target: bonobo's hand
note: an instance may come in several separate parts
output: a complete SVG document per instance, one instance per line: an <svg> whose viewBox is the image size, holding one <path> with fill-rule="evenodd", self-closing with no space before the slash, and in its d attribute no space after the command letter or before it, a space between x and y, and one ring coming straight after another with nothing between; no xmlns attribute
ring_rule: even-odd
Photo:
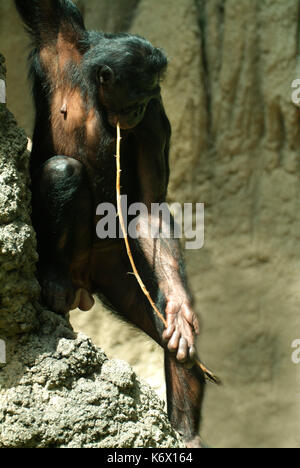
<svg viewBox="0 0 300 468"><path fill-rule="evenodd" d="M165 308L166 316L167 326L163 334L163 340L170 352L175 353L178 361L189 366L193 364L196 357L195 336L199 334L199 323L195 313L188 300L182 300L173 298L167 300L166 309Z"/></svg>

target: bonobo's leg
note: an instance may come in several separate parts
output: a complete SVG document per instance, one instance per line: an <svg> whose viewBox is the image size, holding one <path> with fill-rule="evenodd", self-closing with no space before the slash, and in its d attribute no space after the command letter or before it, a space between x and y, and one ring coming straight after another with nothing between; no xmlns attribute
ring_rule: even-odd
<svg viewBox="0 0 300 468"><path fill-rule="evenodd" d="M173 427L181 433L188 446L200 447L199 428L201 408L205 384L202 372L195 366L189 370L176 360L176 355L170 354L162 340L163 326L161 322L154 314L150 305L133 275L126 253L122 246L101 257L101 270L99 270L99 260L95 259L92 267L94 280L99 292L106 298L117 312L125 319L139 328L152 338L165 349L165 364L168 410L168 414ZM139 264L139 270L148 288L155 299L153 284L147 284L147 265L145 264L142 271Z"/></svg>
<svg viewBox="0 0 300 468"><path fill-rule="evenodd" d="M57 313L66 313L71 309L78 306L87 311L93 304L92 296L81 287L88 289L88 265L92 241L93 200L85 167L75 159L63 156L57 156L50 159L33 175L32 188L33 225L36 230L39 256L38 275L42 290L42 303Z"/></svg>
<svg viewBox="0 0 300 468"><path fill-rule="evenodd" d="M175 356L172 356L169 352L165 351L165 371L167 387L167 397L168 415L171 423L184 438L188 447L193 448L202 448L202 443L199 434L202 402L204 397L205 381L202 371L196 365L190 370L186 368L177 361Z"/></svg>

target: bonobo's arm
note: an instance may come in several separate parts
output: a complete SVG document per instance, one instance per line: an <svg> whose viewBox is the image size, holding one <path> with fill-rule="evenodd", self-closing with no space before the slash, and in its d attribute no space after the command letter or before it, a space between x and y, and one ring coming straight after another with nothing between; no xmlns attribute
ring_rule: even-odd
<svg viewBox="0 0 300 468"><path fill-rule="evenodd" d="M88 35L84 25L83 19L78 10L72 2L68 0L15 0L15 4L32 38L34 47L36 48L35 54L31 54L31 60L33 64L35 74L43 75L43 79L47 80L47 84L50 90L63 85L66 66L76 65L80 64L83 55L89 48L87 39Z"/></svg>
<svg viewBox="0 0 300 468"><path fill-rule="evenodd" d="M161 102L152 100L142 123L139 127L139 145L138 170L143 202L148 208L148 218L141 217L139 227L141 231L141 235L138 241L142 250L157 278L160 290L164 296L166 305L165 312L168 326L163 335L163 339L167 344L169 351L177 353L177 358L180 362L193 361L196 354L194 343L195 334L199 334L199 324L191 304L191 300L186 285L183 262L178 241L173 237L173 219L170 215L171 225L157 214L151 212L151 204L165 202L168 180L168 155L170 135L170 126ZM160 236L156 238L150 238L150 225L152 230L161 232ZM146 239L144 233L148 233Z"/></svg>

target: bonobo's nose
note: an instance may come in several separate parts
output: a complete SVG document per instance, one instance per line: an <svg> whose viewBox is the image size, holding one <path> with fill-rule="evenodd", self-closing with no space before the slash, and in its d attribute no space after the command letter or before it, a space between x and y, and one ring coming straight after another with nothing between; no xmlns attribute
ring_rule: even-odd
<svg viewBox="0 0 300 468"><path fill-rule="evenodd" d="M121 116L115 115L113 115L109 116L109 124L116 129L118 122L122 130L126 130L134 128L140 121L139 117L131 116L131 118L130 119L121 115Z"/></svg>
<svg viewBox="0 0 300 468"><path fill-rule="evenodd" d="M115 114L112 118L112 122L115 127L116 127L119 121L119 117L116 115Z"/></svg>

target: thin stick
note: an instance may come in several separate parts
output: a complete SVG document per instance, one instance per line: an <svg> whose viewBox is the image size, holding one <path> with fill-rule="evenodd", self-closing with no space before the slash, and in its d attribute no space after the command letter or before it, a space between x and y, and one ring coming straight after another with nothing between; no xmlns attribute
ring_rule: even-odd
<svg viewBox="0 0 300 468"><path fill-rule="evenodd" d="M121 174L120 151L121 135L119 122L117 125L117 146L116 157L117 173L116 182L117 204L117 209L121 227L123 234L126 247L127 253L129 259L135 276L143 292L144 293L153 309L164 325L167 329L167 323L164 317L158 309L151 297L145 285L140 276L135 264L132 254L125 225L121 204L121 188L120 184ZM195 360L195 364L200 367L206 378L214 383L219 384L222 382L198 360Z"/></svg>

